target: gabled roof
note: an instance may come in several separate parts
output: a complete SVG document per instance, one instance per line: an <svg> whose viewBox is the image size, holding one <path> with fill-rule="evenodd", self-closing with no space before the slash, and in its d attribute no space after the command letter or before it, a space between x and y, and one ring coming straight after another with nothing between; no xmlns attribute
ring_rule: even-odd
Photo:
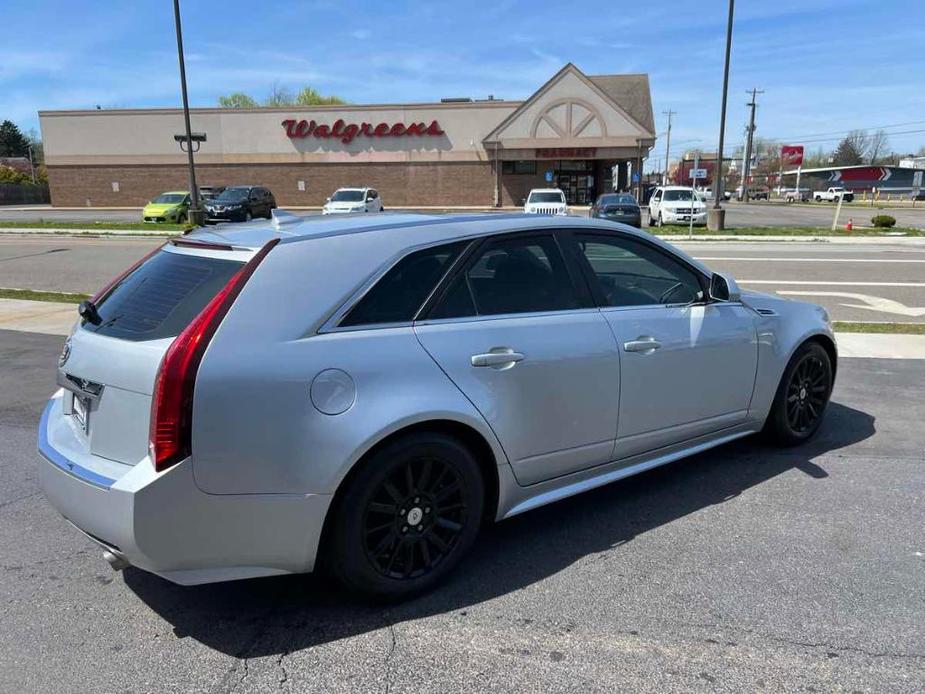
<svg viewBox="0 0 925 694"><path fill-rule="evenodd" d="M592 78L586 75L571 62L564 66L485 137L484 142L495 141L502 132L523 113L545 95L547 91L567 74L573 74L595 92L616 111L625 116L627 120L653 138L655 137L654 122L647 74L615 75L602 75Z"/></svg>
<svg viewBox="0 0 925 694"><path fill-rule="evenodd" d="M588 76L589 80L599 88L637 122L654 135L655 129L648 74L623 74L621 75L604 75Z"/></svg>

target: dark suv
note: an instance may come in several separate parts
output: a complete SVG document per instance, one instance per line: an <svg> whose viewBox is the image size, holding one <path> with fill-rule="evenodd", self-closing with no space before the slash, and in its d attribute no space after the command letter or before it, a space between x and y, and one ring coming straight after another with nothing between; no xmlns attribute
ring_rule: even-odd
<svg viewBox="0 0 925 694"><path fill-rule="evenodd" d="M271 218L273 209L277 207L275 199L271 192L266 188L254 186L235 186L226 188L215 197L205 202L204 206L206 222L210 223L230 221L249 221L254 218L259 217Z"/></svg>

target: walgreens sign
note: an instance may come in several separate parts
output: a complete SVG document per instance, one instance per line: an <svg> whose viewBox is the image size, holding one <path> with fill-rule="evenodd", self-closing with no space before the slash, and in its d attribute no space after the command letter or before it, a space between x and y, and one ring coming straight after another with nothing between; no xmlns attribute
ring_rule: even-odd
<svg viewBox="0 0 925 694"><path fill-rule="evenodd" d="M311 137L322 139L339 139L343 144L348 144L358 137L398 137L413 136L428 137L443 136L444 132L437 121L433 120L429 125L422 123L382 123L376 124L364 122L360 123L348 123L341 119L336 120L333 125L319 124L314 121L288 119L281 122L288 138L295 139L301 139Z"/></svg>

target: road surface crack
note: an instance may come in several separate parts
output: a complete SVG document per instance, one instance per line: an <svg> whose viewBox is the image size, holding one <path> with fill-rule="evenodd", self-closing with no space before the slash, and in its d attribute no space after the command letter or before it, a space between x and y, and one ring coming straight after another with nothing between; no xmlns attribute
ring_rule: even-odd
<svg viewBox="0 0 925 694"><path fill-rule="evenodd" d="M397 638L393 622L388 618L387 624L391 640L390 647L385 659L386 673L385 694L390 694L392 683L392 665L391 661L397 647Z"/></svg>

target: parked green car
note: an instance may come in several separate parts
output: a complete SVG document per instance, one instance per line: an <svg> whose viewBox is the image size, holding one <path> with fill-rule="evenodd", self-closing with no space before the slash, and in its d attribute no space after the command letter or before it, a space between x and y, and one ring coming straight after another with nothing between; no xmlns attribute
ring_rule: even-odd
<svg viewBox="0 0 925 694"><path fill-rule="evenodd" d="M176 223L185 223L189 218L189 211L191 199L189 192L183 191L174 191L160 194L143 207L143 221L157 223L161 222Z"/></svg>

